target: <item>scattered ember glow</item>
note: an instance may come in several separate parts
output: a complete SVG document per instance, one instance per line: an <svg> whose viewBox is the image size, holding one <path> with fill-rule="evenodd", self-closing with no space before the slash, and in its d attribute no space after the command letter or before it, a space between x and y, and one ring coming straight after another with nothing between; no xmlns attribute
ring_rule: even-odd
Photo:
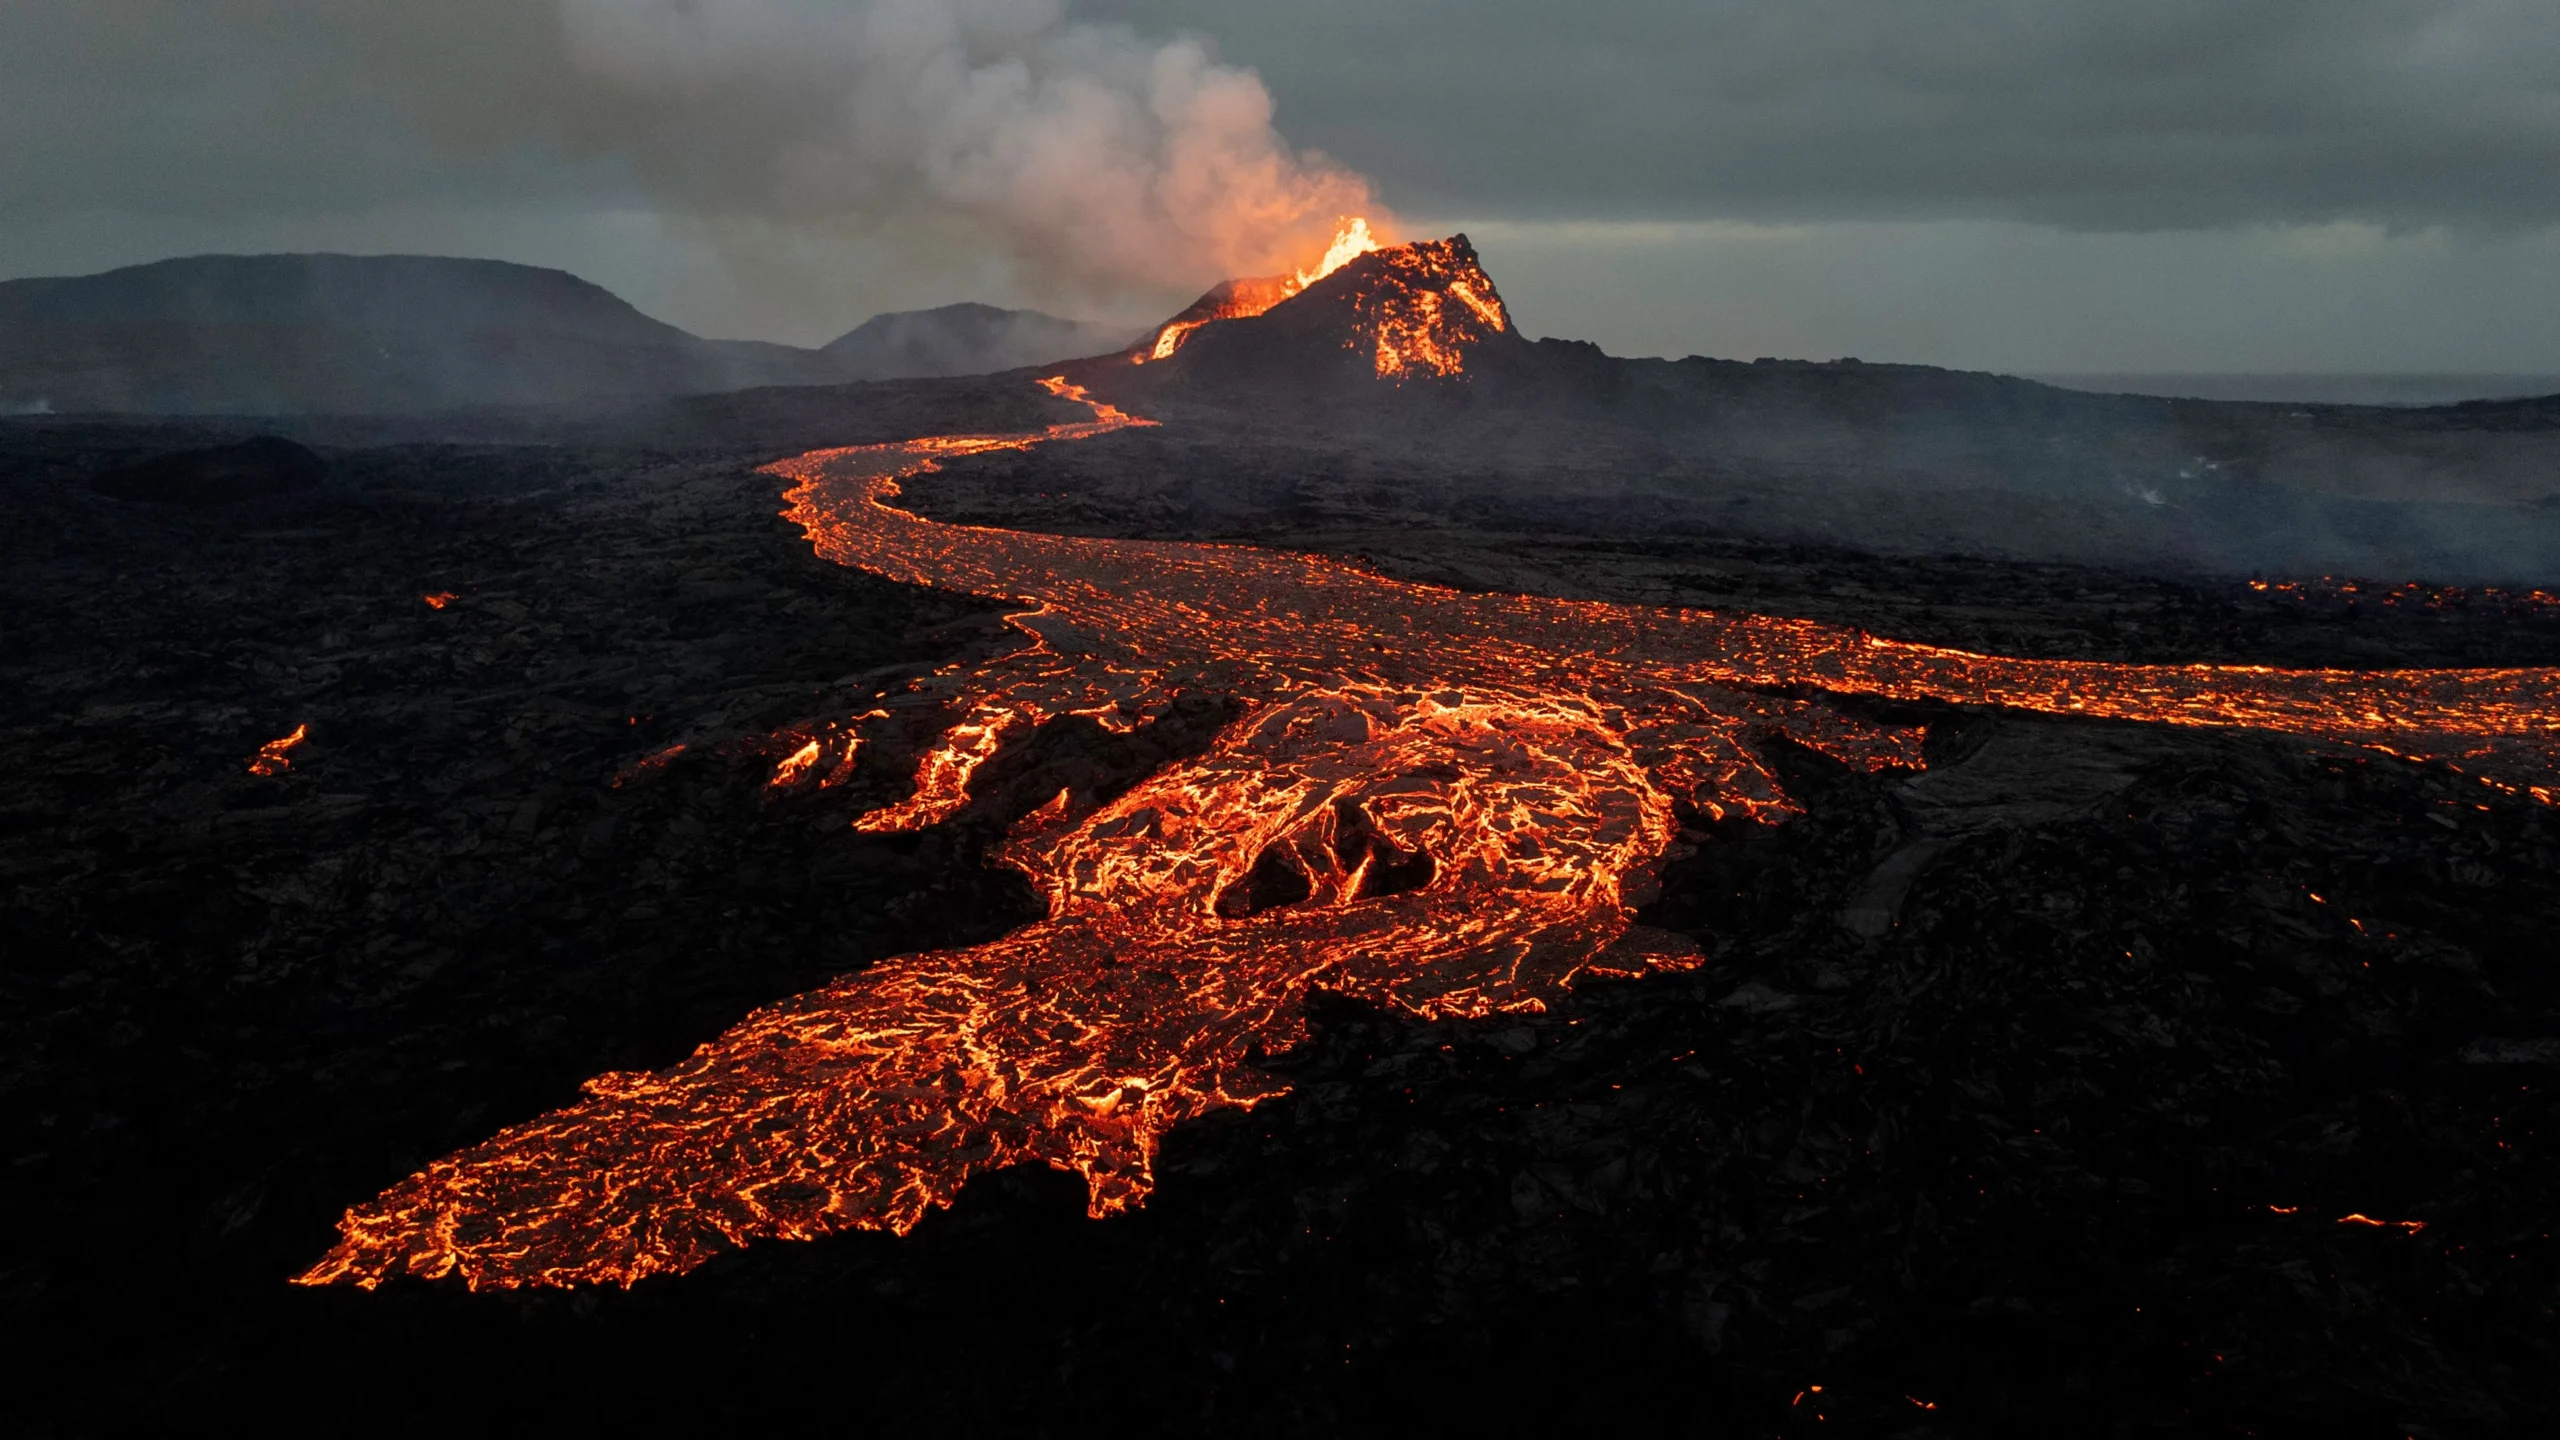
<svg viewBox="0 0 2560 1440"><path fill-rule="evenodd" d="M688 747L680 742L650 754L633 763L615 776L611 783L612 787L618 788L630 782L663 769Z"/></svg>
<svg viewBox="0 0 2560 1440"><path fill-rule="evenodd" d="M2492 614L2513 619L2547 620L2560 615L2560 593L2541 589L2517 590L2495 587L2430 586L2414 581L2389 585L2323 576L2311 581L2248 581L2248 588L2260 594L2286 598L2314 610L2350 612L2370 599L2387 608L2411 612Z"/></svg>
<svg viewBox="0 0 2560 1440"><path fill-rule="evenodd" d="M913 794L858 821L864 831L915 831L958 812L978 767L1052 718L1077 714L1124 732L1149 723L1186 692L1229 698L1239 712L1203 755L1162 769L1107 804L1070 790L1019 821L996 853L1046 898L1046 918L982 946L896 957L755 1013L668 1070L594 1077L580 1101L436 1162L343 1217L339 1244L298 1281L372 1286L395 1274L458 1278L472 1288L619 1283L690 1270L732 1246L860 1228L905 1233L977 1173L1034 1160L1083 1176L1097 1218L1143 1202L1160 1139L1182 1121L1286 1092L1256 1061L1302 1040L1309 995L1323 989L1428 1019L1538 1012L1586 977L1633 977L1696 967L1703 958L1685 939L1631 924L1688 815L1776 822L1799 810L1758 747L1781 737L1863 770L1921 767L1923 731L1863 718L1820 697L1853 694L2197 726L2253 727L2331 746L2380 742L2525 779L2551 780L2560 671L2348 672L2012 659L1900 642L1802 620L1448 590L1395 580L1335 559L1234 546L1065 537L940 524L893 506L901 485L945 460L1148 425L1053 378L1051 393L1090 404L1093 418L1031 434L956 436L810 453L769 467L821 556L898 581L1007 600L1017 649L919 681L953 722L917 765Z"/></svg>
<svg viewBox="0 0 2560 1440"><path fill-rule="evenodd" d="M441 610L447 608L457 597L453 592L433 592L421 596L424 602L430 609Z"/></svg>
<svg viewBox="0 0 2560 1440"><path fill-rule="evenodd" d="M2426 1222L2410 1220L2400 1221L2386 1221L2357 1212L2341 1217L2337 1223L2344 1225L2355 1225L2376 1228L2396 1228L2409 1233L2415 1233L2426 1228Z"/></svg>
<svg viewBox="0 0 2560 1440"><path fill-rule="evenodd" d="M288 735L263 744L247 764L251 774L263 777L279 775L291 767L288 752L306 740L308 725L303 723Z"/></svg>

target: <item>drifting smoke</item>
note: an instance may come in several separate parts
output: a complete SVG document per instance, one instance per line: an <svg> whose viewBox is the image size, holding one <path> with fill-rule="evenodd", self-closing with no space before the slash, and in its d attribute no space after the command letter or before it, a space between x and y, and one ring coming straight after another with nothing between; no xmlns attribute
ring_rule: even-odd
<svg viewBox="0 0 2560 1440"><path fill-rule="evenodd" d="M1365 180L1319 155L1295 152L1274 129L1272 98L1253 71L1218 63L1199 42L1146 40L1123 28L1069 22L1050 0L559 0L565 54L580 89L609 91L631 162L666 204L703 211L730 207L800 225L948 217L985 232L1041 283L1089 292L1196 287L1228 276L1272 274L1321 251L1343 216L1382 217Z"/></svg>

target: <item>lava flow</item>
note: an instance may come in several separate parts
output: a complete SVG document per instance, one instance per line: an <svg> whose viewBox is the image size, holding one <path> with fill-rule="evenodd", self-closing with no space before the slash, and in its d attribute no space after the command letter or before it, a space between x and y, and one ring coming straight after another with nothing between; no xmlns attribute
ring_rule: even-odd
<svg viewBox="0 0 2560 1440"><path fill-rule="evenodd" d="M281 774L291 768L290 752L307 738L308 723L298 726L289 734L261 745L256 755L249 759L248 768L251 774L263 777L272 777Z"/></svg>
<svg viewBox="0 0 2560 1440"><path fill-rule="evenodd" d="M821 556L901 581L1012 602L1018 649L919 683L948 704L950 730L919 762L912 795L857 822L865 831L917 830L961 810L978 767L1052 718L1078 714L1123 732L1148 723L1186 691L1229 697L1238 713L1207 751L1107 801L1066 790L1016 824L998 853L1046 897L1046 917L985 946L900 956L755 1013L669 1070L596 1076L582 1100L438 1161L346 1215L338 1245L299 1281L373 1286L397 1272L497 1287L617 1282L689 1270L736 1244L862 1228L904 1233L979 1172L1034 1160L1083 1176L1095 1217L1142 1202L1160 1138L1186 1119L1284 1092L1255 1062L1300 1041L1309 994L1329 990L1426 1018L1537 1011L1584 976L1636 976L1698 965L1693 945L1632 923L1688 812L1776 821L1796 809L1757 747L1780 736L1865 769L1921 766L1921 731L1859 718L1812 694L1862 694L2189 725L2236 726L2453 759L2548 801L2560 736L2560 670L2297 672L2233 666L2142 667L2004 658L1897 642L1803 621L1456 591L1397 581L1334 559L1232 546L1062 537L940 524L892 506L900 484L949 458L1150 424L1090 400L1094 418L1032 434L959 436L813 453L771 466ZM792 784L818 767L805 750L776 780Z"/></svg>

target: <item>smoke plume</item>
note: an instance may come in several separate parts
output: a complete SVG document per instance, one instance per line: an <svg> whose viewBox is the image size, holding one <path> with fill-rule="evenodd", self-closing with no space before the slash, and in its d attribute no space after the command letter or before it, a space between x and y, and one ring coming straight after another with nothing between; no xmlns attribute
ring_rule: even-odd
<svg viewBox="0 0 2560 1440"><path fill-rule="evenodd" d="M556 0L585 143L621 157L667 206L711 217L743 215L795 225L947 218L983 232L1045 288L1100 293L1195 286L1230 276L1275 273L1321 252L1342 216L1382 218L1367 181L1318 154L1295 152L1274 128L1272 98L1252 70L1223 64L1195 40L1150 41L1125 28L1070 22L1056 0Z"/></svg>

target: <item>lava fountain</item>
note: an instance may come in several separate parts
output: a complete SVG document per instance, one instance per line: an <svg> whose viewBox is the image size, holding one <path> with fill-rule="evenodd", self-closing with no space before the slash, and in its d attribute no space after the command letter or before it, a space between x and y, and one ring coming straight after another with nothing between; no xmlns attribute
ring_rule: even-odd
<svg viewBox="0 0 2560 1440"><path fill-rule="evenodd" d="M812 453L770 466L820 555L903 582L1004 599L1021 643L996 661L927 678L953 722L918 764L912 794L857 821L865 831L917 830L960 811L977 768L1051 719L1076 714L1122 732L1150 723L1187 691L1229 697L1238 714L1208 749L1104 803L1066 791L1016 824L996 856L1032 879L1046 917L984 946L900 956L755 1013L669 1070L596 1076L580 1101L432 1164L344 1216L340 1241L299 1283L375 1285L400 1272L490 1287L619 1283L688 1270L742 1243L859 1228L906 1232L977 1173L1034 1160L1083 1176L1095 1217L1143 1202L1160 1138L1184 1120L1284 1093L1255 1062L1302 1039L1307 997L1323 989L1428 1018L1536 1011L1587 976L1632 977L1696 966L1694 946L1632 922L1678 835L1678 810L1776 821L1796 809L1758 747L1779 736L1867 770L1922 765L1920 731L1856 717L1820 696L1863 695L2265 731L2451 760L2549 804L2560 745L2560 670L2295 672L2236 666L2127 666L1981 656L1794 620L1456 591L1398 581L1334 559L1233 546L1064 537L939 524L893 506L901 484L953 457L1078 439L1147 424L1052 378L1051 393L1089 404L1092 418L1029 434L954 436ZM1370 256L1353 344L1376 349L1381 376L1462 371L1465 335L1508 328L1488 280L1439 241ZM1418 275L1436 285L1428 302L1388 282Z"/></svg>

